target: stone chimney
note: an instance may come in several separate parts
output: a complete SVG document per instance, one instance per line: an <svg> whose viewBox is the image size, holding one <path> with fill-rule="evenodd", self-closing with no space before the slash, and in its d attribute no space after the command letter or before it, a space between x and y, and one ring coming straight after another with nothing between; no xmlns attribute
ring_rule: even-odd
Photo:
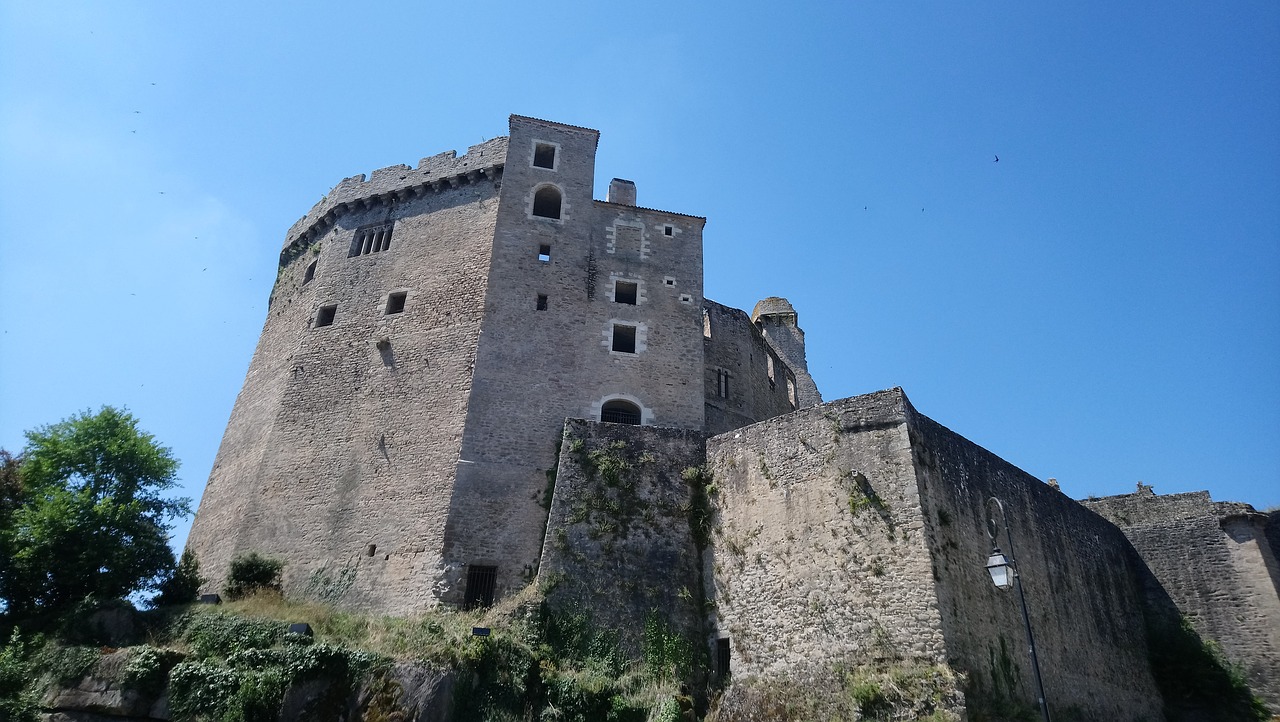
<svg viewBox="0 0 1280 722"><path fill-rule="evenodd" d="M637 194L635 183L629 180L614 178L610 183L606 200L607 202L631 206L635 206Z"/></svg>

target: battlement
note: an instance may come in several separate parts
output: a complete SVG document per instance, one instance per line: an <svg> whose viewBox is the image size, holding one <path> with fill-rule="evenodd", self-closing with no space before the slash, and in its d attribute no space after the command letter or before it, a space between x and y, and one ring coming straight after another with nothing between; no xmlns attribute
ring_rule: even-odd
<svg viewBox="0 0 1280 722"><path fill-rule="evenodd" d="M1265 520L1266 516L1247 503L1213 501L1208 491L1199 491L1160 495L1155 494L1153 487L1139 482L1135 493L1086 499L1081 503L1121 527L1152 526L1180 523L1199 518L1212 518L1221 522L1229 519L1243 517Z"/></svg>
<svg viewBox="0 0 1280 722"><path fill-rule="evenodd" d="M453 150L420 159L417 169L401 164L373 170L368 179L362 174L346 178L335 186L300 219L292 225L287 233L281 255L281 265L299 254L336 222L338 217L349 209L369 208L486 180L493 181L500 179L505 164L508 138L501 136L467 148L467 153L461 157Z"/></svg>

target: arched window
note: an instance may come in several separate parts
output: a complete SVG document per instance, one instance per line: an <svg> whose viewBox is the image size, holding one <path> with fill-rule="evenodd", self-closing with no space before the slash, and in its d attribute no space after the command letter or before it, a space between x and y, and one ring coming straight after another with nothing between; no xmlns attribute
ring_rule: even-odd
<svg viewBox="0 0 1280 722"><path fill-rule="evenodd" d="M534 216L555 219L561 219L562 197L560 191L553 186L544 186L536 191L534 195L532 212Z"/></svg>
<svg viewBox="0 0 1280 722"><path fill-rule="evenodd" d="M607 402L601 407L601 421L603 422L639 425L641 420L641 411L639 407L627 401L615 399Z"/></svg>

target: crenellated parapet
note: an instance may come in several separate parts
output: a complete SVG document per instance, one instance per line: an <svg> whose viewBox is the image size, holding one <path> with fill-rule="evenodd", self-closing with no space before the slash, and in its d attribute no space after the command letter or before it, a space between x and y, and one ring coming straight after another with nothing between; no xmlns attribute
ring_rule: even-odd
<svg viewBox="0 0 1280 722"><path fill-rule="evenodd" d="M343 214L391 204L480 182L496 182L501 178L506 159L508 138L503 136L469 147L465 155L459 157L454 150L421 159L416 169L403 164L378 169L372 172L367 180L364 174L346 178L333 188L288 230L279 261L283 266L300 254L334 225Z"/></svg>

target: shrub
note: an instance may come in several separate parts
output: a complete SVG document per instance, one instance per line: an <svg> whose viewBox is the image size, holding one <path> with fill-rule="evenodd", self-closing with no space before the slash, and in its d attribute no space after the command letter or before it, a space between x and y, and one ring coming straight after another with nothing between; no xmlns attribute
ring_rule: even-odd
<svg viewBox="0 0 1280 722"><path fill-rule="evenodd" d="M204 580L199 573L199 562L195 555L189 550L185 550L177 566L169 576L159 584L159 594L155 599L153 603L155 607L183 604L194 601Z"/></svg>
<svg viewBox="0 0 1280 722"><path fill-rule="evenodd" d="M145 645L132 649L124 669L122 681L125 688L136 690L150 696L158 696L164 688L171 670L183 657L182 653L168 649L160 649Z"/></svg>
<svg viewBox="0 0 1280 722"><path fill-rule="evenodd" d="M16 627L7 645L0 649L0 720L9 720L13 722L36 722L39 712L35 694L27 687L33 671L26 660L26 647Z"/></svg>
<svg viewBox="0 0 1280 722"><path fill-rule="evenodd" d="M224 613L214 614L192 614L187 617L182 636L196 654L203 657L224 656L246 649L267 649L282 641L287 632L287 624L269 619L242 617Z"/></svg>
<svg viewBox="0 0 1280 722"><path fill-rule="evenodd" d="M224 592L230 600L242 598L256 592L267 590L280 591L283 562L275 559L264 557L255 552L252 552L238 556L232 560Z"/></svg>

